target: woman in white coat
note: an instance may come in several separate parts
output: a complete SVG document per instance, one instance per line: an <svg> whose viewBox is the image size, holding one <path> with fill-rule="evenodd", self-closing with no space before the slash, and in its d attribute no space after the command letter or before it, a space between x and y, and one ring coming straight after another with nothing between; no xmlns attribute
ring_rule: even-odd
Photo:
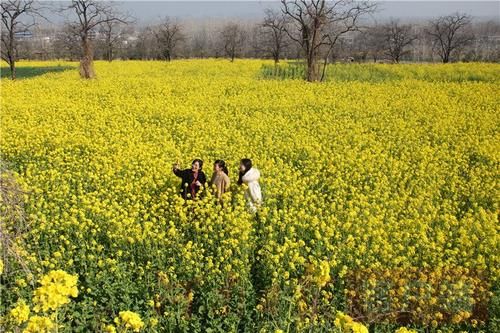
<svg viewBox="0 0 500 333"><path fill-rule="evenodd" d="M253 167L250 159L241 159L240 165L240 169L238 183L239 185L246 184L248 188L245 194L248 204L252 213L256 213L262 202L262 195L260 186L259 182L260 174L259 170Z"/></svg>

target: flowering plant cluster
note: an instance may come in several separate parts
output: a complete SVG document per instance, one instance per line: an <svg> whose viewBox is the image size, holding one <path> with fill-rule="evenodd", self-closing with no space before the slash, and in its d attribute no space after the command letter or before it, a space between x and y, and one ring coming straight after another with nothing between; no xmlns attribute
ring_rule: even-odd
<svg viewBox="0 0 500 333"><path fill-rule="evenodd" d="M498 64L400 65L374 67L398 76L397 80L331 80L317 85L297 80L262 79L262 66L272 64L262 60L211 60L96 62L98 78L88 81L79 80L75 63L60 63L75 68L14 81L2 80L0 147L3 161L24 191L22 209L29 226L10 248L17 260L0 261L2 303L0 309L1 322L26 331L146 332L180 331L199 332L366 332L368 327L386 332L490 330L500 275L498 220L499 113ZM175 161L188 168L193 158L202 158L208 176L214 160L225 159L232 182L230 190L219 201L209 186L201 190L197 199L185 201L178 194L178 179L170 170ZM237 170L241 157L249 157L260 171L263 202L256 216L248 211L243 186L237 185ZM336 70L346 77L366 68L337 65ZM58 63L19 62L20 67L51 67ZM476 73L481 80L459 80L456 73Z"/></svg>

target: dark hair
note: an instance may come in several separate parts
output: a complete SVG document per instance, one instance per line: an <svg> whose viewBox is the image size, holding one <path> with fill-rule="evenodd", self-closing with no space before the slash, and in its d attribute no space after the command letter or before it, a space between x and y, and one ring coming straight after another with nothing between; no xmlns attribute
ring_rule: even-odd
<svg viewBox="0 0 500 333"><path fill-rule="evenodd" d="M240 169L238 181L237 183L240 185L243 183L242 177L252 168L252 162L250 159L246 158L242 159L241 159L240 163L244 165L245 169L243 172Z"/></svg>
<svg viewBox="0 0 500 333"><path fill-rule="evenodd" d="M214 163L214 165L218 165L223 171L227 176L229 173L228 169L224 160L216 160Z"/></svg>
<svg viewBox="0 0 500 333"><path fill-rule="evenodd" d="M199 170L201 171L203 166L203 161L200 159L195 159L192 161L192 165L194 165L194 163L198 162L199 166Z"/></svg>

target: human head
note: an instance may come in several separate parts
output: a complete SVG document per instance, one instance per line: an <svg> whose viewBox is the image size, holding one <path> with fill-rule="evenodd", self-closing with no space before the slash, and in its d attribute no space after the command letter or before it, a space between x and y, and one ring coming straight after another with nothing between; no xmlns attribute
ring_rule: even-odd
<svg viewBox="0 0 500 333"><path fill-rule="evenodd" d="M226 164L224 160L216 160L214 163L214 171L217 172L222 171L228 175L228 170Z"/></svg>
<svg viewBox="0 0 500 333"><path fill-rule="evenodd" d="M200 159L194 159L192 163L192 171L197 172L197 171L201 171L203 166L203 161Z"/></svg>
<svg viewBox="0 0 500 333"><path fill-rule="evenodd" d="M246 158L242 159L241 158L240 165L240 171L243 173L245 173L252 168L252 161L250 159Z"/></svg>

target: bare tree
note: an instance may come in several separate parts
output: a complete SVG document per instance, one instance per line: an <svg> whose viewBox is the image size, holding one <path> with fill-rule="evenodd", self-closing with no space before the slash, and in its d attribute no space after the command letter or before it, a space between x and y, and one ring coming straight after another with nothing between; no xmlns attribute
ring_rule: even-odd
<svg viewBox="0 0 500 333"><path fill-rule="evenodd" d="M265 17L262 26L263 30L264 38L263 42L265 50L270 53L273 59L276 64L278 63L284 48L286 48L288 44L288 37L285 30L287 22L287 17L281 12L275 11L268 8L265 12Z"/></svg>
<svg viewBox="0 0 500 333"><path fill-rule="evenodd" d="M156 42L154 35L152 31L152 27L143 27L138 33L137 41L133 49L135 54L133 57L143 60L150 60L155 58L157 54L156 49L157 49Z"/></svg>
<svg viewBox="0 0 500 333"><path fill-rule="evenodd" d="M124 38L124 34L127 24L133 23L132 19L123 18L125 19L121 20L113 20L109 17L109 13L107 13L107 18L102 24L100 28L100 33L102 33L104 37L105 51L105 55L106 59L110 62L114 59L114 51L119 44L123 42Z"/></svg>
<svg viewBox="0 0 500 333"><path fill-rule="evenodd" d="M192 34L191 41L191 52L192 56L200 58L202 58L208 55L209 51L209 46L208 33L205 28L204 26L203 28L198 31L196 31Z"/></svg>
<svg viewBox="0 0 500 333"><path fill-rule="evenodd" d="M361 59L365 60L370 57L375 63L383 56L384 52L384 35L383 26L375 24L364 31L359 33L355 39L356 48L358 52L362 54Z"/></svg>
<svg viewBox="0 0 500 333"><path fill-rule="evenodd" d="M242 28L239 24L235 23L227 23L222 29L221 34L221 38L225 54L231 59L232 63L239 52L240 52L242 47L245 40L245 34Z"/></svg>
<svg viewBox="0 0 500 333"><path fill-rule="evenodd" d="M500 22L493 20L489 20L487 21L479 22L473 25L474 41L469 47L470 48L469 53L475 54L477 60L484 61L489 61L500 62L500 43L495 43L494 41L500 39L495 36L500 36Z"/></svg>
<svg viewBox="0 0 500 333"><path fill-rule="evenodd" d="M438 18L430 21L427 32L432 38L438 54L443 63L448 63L452 54L473 41L474 37L467 29L471 23L471 18L468 14L458 13L450 15L438 17Z"/></svg>
<svg viewBox="0 0 500 333"><path fill-rule="evenodd" d="M367 2L360 2L353 0L337 0L333 1L319 0L281 0L282 6L282 12L288 17L293 24L286 28L285 30L291 39L300 44L303 52L306 64L306 80L311 82L318 81L323 79L328 58L339 38L344 34L358 29L360 17L375 10L375 5ZM323 50L324 55L324 62L323 71L321 72L319 61Z"/></svg>
<svg viewBox="0 0 500 333"><path fill-rule="evenodd" d="M91 38L91 34L94 33L96 28L104 24L110 22L120 22L126 25L127 19L123 14L119 13L108 3L95 0L72 0L70 5L69 5L62 10L72 11L77 17L77 21L72 24L72 28L79 35L82 50L80 62L80 76L87 79L95 77L95 72L93 64L94 54L93 44Z"/></svg>
<svg viewBox="0 0 500 333"><path fill-rule="evenodd" d="M34 0L2 0L0 3L2 25L1 34L1 41L2 45L1 50L1 58L8 63L10 69L12 81L16 78L16 74L17 46L16 35L20 33L25 33L29 32L29 29L35 25L34 16L36 15L40 15L40 7L36 7L36 4ZM31 23L26 23L22 21L25 16L31 17L33 19Z"/></svg>
<svg viewBox="0 0 500 333"><path fill-rule="evenodd" d="M384 51L386 55L390 57L393 62L399 63L401 57L409 52L406 48L412 44L417 38L412 32L412 25L401 25L397 20L391 20L390 22L384 25L382 29L383 33L384 41Z"/></svg>
<svg viewBox="0 0 500 333"><path fill-rule="evenodd" d="M79 44L79 37L73 26L68 24L64 24L57 33L54 40L52 45L54 54L55 54L56 58L65 58L73 61L81 58L81 48Z"/></svg>
<svg viewBox="0 0 500 333"><path fill-rule="evenodd" d="M168 61L171 61L173 55L176 47L178 43L184 39L182 32L181 25L177 22L166 16L162 23L152 30L155 36L155 37L159 50L161 56Z"/></svg>
<svg viewBox="0 0 500 333"><path fill-rule="evenodd" d="M253 58L260 58L272 56L270 47L272 42L268 37L264 28L260 22L248 28L246 42L245 42L247 54L242 55L247 56Z"/></svg>
<svg viewBox="0 0 500 333"><path fill-rule="evenodd" d="M333 12L331 14L326 37L327 41L327 50L324 59L320 81L324 79L329 56L333 51L338 41L344 39L351 39L350 36L355 32L361 32L364 27L360 22L363 16L374 13L376 9L376 4L365 2L346 0L339 0L333 3Z"/></svg>

